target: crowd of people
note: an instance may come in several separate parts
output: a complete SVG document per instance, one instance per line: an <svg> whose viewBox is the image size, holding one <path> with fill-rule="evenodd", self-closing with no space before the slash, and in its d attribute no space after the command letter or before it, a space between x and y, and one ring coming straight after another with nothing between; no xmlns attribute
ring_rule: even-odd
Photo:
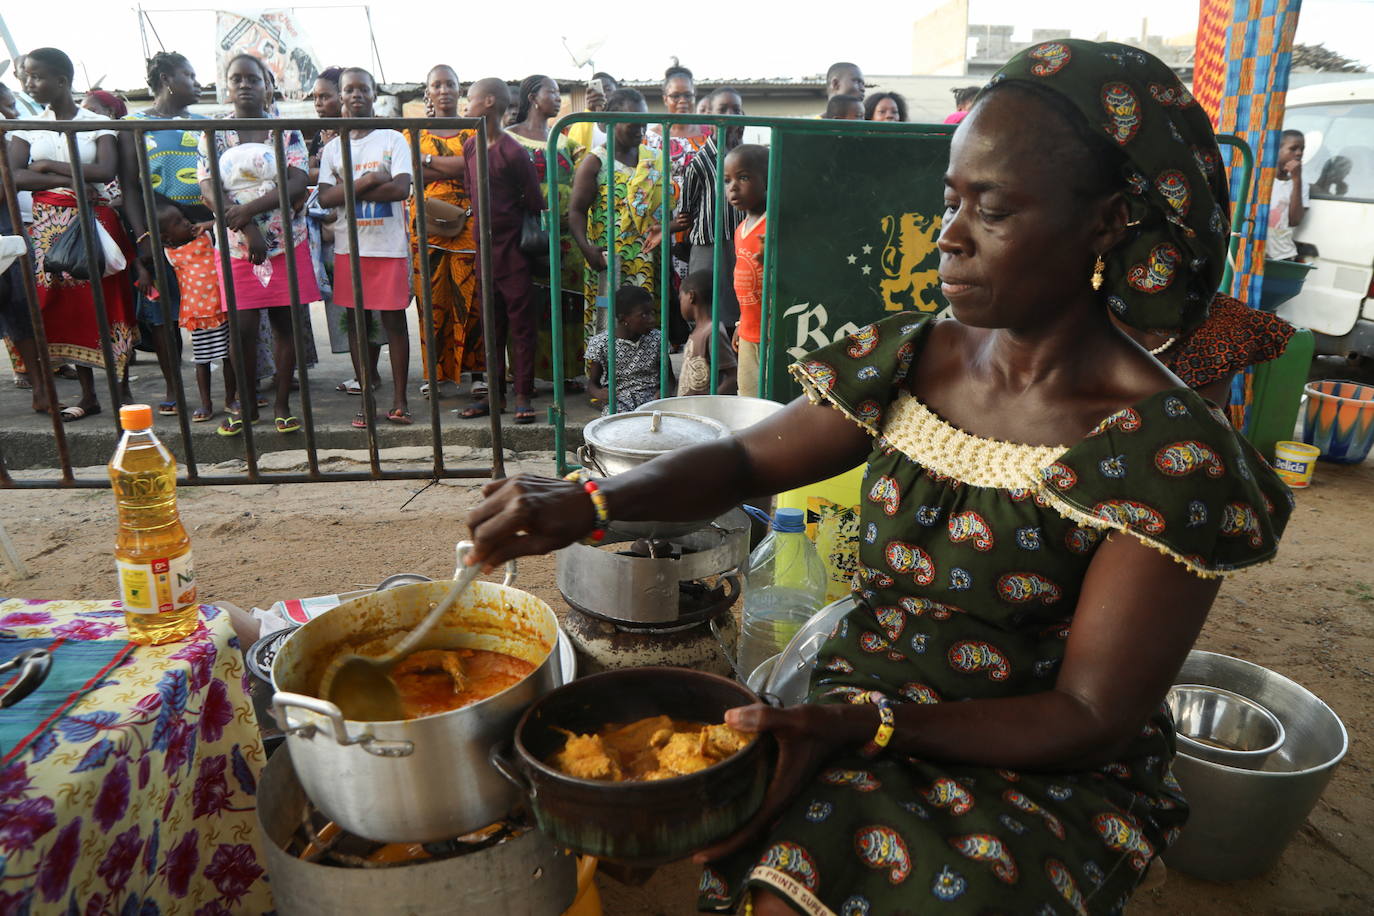
<svg viewBox="0 0 1374 916"><path fill-rule="evenodd" d="M277 432L293 433L298 332L307 367L317 360L308 304L324 300L331 351L350 354L355 375L336 386L344 394L361 395L365 377L376 387L381 352L388 351L392 397L384 420L409 425L410 306L419 304L425 282L433 305L434 376L423 332L424 396L467 396L458 415L472 419L505 408L509 382L515 423L534 423L535 378L553 381L552 311L562 314L564 390L587 393L608 411L607 334L617 339L616 402L625 411L659 395L664 350L685 354L670 391L757 394L768 148L743 143L743 131L695 124L615 124L612 144L601 122L578 122L556 138L557 164L546 162L551 123L563 109L559 83L540 73L513 85L495 77L476 81L464 92L455 68L440 63L427 73L422 95L428 115L486 119L490 184L490 270L496 305L491 328L482 321L476 206L475 129L419 130L419 162L412 161L411 137L391 129L350 132L354 219L344 220L343 141L328 119L373 117L378 85L366 69L329 67L310 89L320 130L282 130L286 187L279 189L273 125L279 96L270 69L246 52L231 59L220 78L235 118L262 121L261 130L218 130L211 151L204 130L148 129L140 151L133 133L94 129L78 135L83 177L107 257L99 279L109 323L99 328L91 279L49 267L48 256L70 232L81 237L66 136L55 130L9 130L9 161L20 195L51 362L81 385L75 403L52 403L35 377L37 354L18 263L3 274L0 321L20 386L32 388L33 408L72 422L101 412L94 372L110 363L128 398L128 366L137 344L154 353L165 388L159 414L189 410L194 423L219 419L218 434L232 438L270 406ZM75 93L73 61L57 48L39 48L16 60L19 92L0 85L0 109L6 117L58 121L205 119L191 110L202 89L185 55L161 51L146 63L152 105L130 114L123 100L104 90ZM838 62L827 71L825 117L907 120L906 100L891 92L867 98L859 66ZM664 109L675 116L745 114L742 95L728 86L698 95L693 73L675 62L661 83ZM646 113L645 96L601 71L586 86L588 111ZM178 404L174 382L182 357L185 330L197 380L194 404ZM667 291L680 305L660 334L646 327L643 305ZM715 254L717 142L726 144L722 251ZM547 259L548 232L559 244L561 296L553 303ZM224 368L221 405L211 392L214 365ZM485 334L494 337L497 366L486 366ZM237 311L238 346L231 346L230 302ZM549 214L550 179L557 182L558 213ZM151 195L158 226L148 226L145 195ZM363 302L366 322L353 319L355 297ZM240 400L238 377L256 388ZM666 231L660 221L665 200L671 215Z"/></svg>

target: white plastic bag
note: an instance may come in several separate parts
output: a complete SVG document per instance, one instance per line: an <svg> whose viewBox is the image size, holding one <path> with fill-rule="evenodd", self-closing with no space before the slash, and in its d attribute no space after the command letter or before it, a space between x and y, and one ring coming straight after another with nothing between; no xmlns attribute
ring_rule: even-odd
<svg viewBox="0 0 1374 916"><path fill-rule="evenodd" d="M102 249L105 263L103 276L110 276L125 270L127 263L122 251L110 234L97 219L96 223L97 233Z"/></svg>

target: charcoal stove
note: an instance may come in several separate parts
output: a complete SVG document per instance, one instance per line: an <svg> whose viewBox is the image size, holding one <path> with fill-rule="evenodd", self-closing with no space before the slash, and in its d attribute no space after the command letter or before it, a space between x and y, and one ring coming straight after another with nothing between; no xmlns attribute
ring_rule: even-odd
<svg viewBox="0 0 1374 916"><path fill-rule="evenodd" d="M326 818L306 797L285 750L272 755L262 772L258 792L259 833L277 910L283 916L371 916L382 912L439 916L458 912L510 916L563 912L573 900L578 885L575 859L541 833L523 811L472 834L436 842L383 844L346 833Z"/></svg>
<svg viewBox="0 0 1374 916"><path fill-rule="evenodd" d="M573 612L567 615L563 624L579 658L579 669L588 673L644 665L675 665L729 676L732 671L720 643L733 650L737 629L732 610L741 592L740 569L748 558L749 517L737 508L696 529L666 538L643 538L611 527L601 545L574 544L557 552L558 589Z"/></svg>

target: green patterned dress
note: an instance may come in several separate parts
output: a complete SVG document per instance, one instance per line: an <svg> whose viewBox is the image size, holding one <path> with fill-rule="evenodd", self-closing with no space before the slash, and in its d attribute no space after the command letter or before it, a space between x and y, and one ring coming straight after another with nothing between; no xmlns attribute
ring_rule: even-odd
<svg viewBox="0 0 1374 916"><path fill-rule="evenodd" d="M918 315L893 316L812 354L792 368L812 399L840 410L876 437L863 484L856 610L843 619L819 653L810 701L844 703L876 689L897 703L934 703L1032 694L1053 688L1084 578L1097 546L1111 531L1127 532L1205 577L1269 559L1292 506L1289 491L1218 411L1189 389L1166 390L1109 416L1072 447L1033 447L978 438L947 424L909 393L904 382L931 325ZM1079 772L1021 772L930 761L888 753L870 761L853 752L831 762L799 796L759 849L713 865L702 876L699 904L704 911L729 911L746 885L767 888L807 914L970 913L1115 913L1121 909L1153 857L1169 845L1186 819L1186 804L1170 772L1175 732L1163 707L1147 720L1121 759L1099 769Z"/></svg>

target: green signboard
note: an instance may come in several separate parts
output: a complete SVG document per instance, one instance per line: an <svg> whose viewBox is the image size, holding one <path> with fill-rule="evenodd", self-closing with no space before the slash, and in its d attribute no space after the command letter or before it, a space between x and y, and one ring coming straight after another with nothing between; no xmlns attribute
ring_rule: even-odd
<svg viewBox="0 0 1374 916"><path fill-rule="evenodd" d="M845 137L773 131L774 187L770 187L770 267L774 293L767 339L772 341L768 359L766 396L787 401L801 392L785 369L796 359L893 312L907 310L935 313L947 305L939 293L937 241L944 207L942 179L948 162L949 134L928 127L923 135Z"/></svg>

